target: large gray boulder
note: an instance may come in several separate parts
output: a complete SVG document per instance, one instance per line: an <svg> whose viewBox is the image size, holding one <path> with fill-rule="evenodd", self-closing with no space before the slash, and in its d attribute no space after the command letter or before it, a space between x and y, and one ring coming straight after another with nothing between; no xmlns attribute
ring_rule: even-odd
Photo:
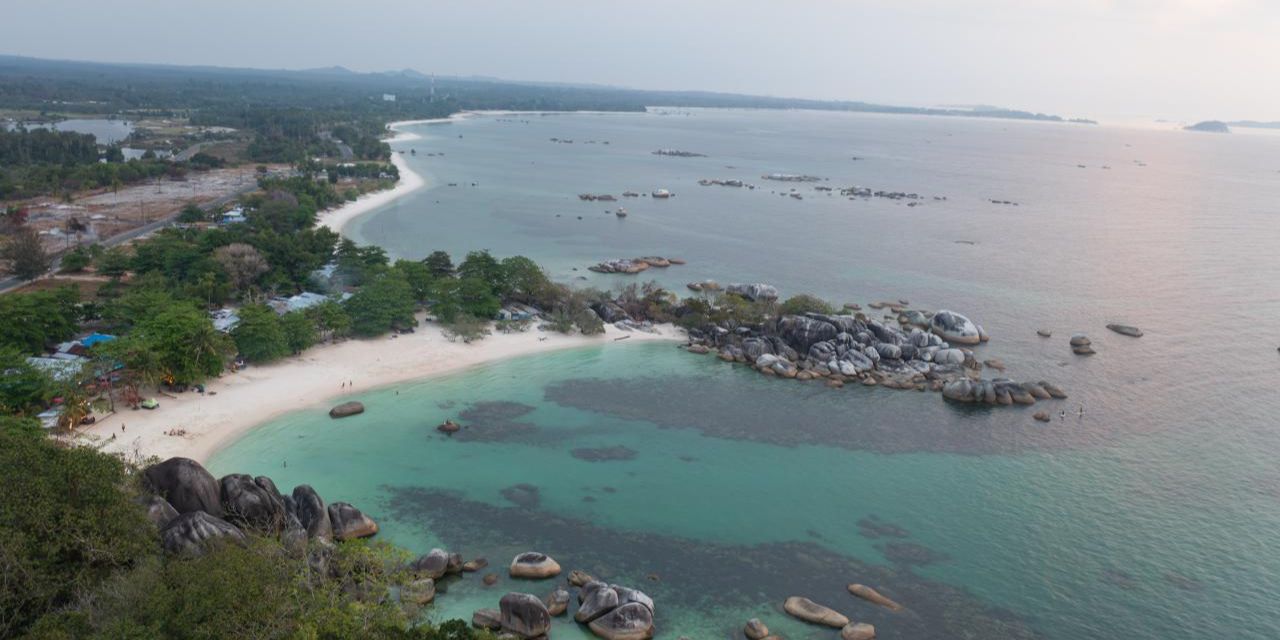
<svg viewBox="0 0 1280 640"><path fill-rule="evenodd" d="M276 533L283 529L285 522L283 501L278 494L263 487L247 474L230 474L220 479L221 496L225 517L228 521L267 533ZM269 484L272 490L275 485Z"/></svg>
<svg viewBox="0 0 1280 640"><path fill-rule="evenodd" d="M1142 337L1145 333L1137 327L1112 323L1114 324L1107 324L1106 327L1114 332L1131 337Z"/></svg>
<svg viewBox="0 0 1280 640"><path fill-rule="evenodd" d="M553 616L559 616L566 612L571 599L571 595L567 590L562 587L557 587L552 593L547 596L546 603L549 614Z"/></svg>
<svg viewBox="0 0 1280 640"><path fill-rule="evenodd" d="M939 310L930 321L930 327L933 332L948 342L965 345L975 345L981 343L981 333L975 324L966 317L958 313L947 310Z"/></svg>
<svg viewBox="0 0 1280 640"><path fill-rule="evenodd" d="M295 507L297 517L311 539L333 540L333 529L327 507L316 491L309 485L297 485L293 490L291 497Z"/></svg>
<svg viewBox="0 0 1280 640"><path fill-rule="evenodd" d="M476 628L494 631L501 629L501 613L498 609L483 608L475 611L472 618L472 626Z"/></svg>
<svg viewBox="0 0 1280 640"><path fill-rule="evenodd" d="M741 296L753 301L766 300L776 300L779 296L778 290L774 286L762 283L754 283L740 284L729 284L725 290L729 293Z"/></svg>
<svg viewBox="0 0 1280 640"><path fill-rule="evenodd" d="M363 413L365 409L363 404L357 401L348 401L335 406L329 412L330 418L342 418Z"/></svg>
<svg viewBox="0 0 1280 640"><path fill-rule="evenodd" d="M372 536L378 532L378 524L354 506L344 502L336 502L328 505L328 514L332 526L334 540L342 541Z"/></svg>
<svg viewBox="0 0 1280 640"><path fill-rule="evenodd" d="M590 630L597 636L606 640L647 640L653 637L655 631L653 619L653 611L637 601L619 606L589 623Z"/></svg>
<svg viewBox="0 0 1280 640"><path fill-rule="evenodd" d="M631 319L622 307L616 303L611 301L606 301L595 304L591 307L601 319L604 323L613 323Z"/></svg>
<svg viewBox="0 0 1280 640"><path fill-rule="evenodd" d="M639 590L617 585L611 585L610 587L618 596L619 607L631 603L638 603L648 608L651 612L655 610L655 604L651 597Z"/></svg>
<svg viewBox="0 0 1280 640"><path fill-rule="evenodd" d="M597 581L592 581L583 586L580 593L580 605L574 616L575 621L582 623L588 623L619 606L618 594L605 583Z"/></svg>
<svg viewBox="0 0 1280 640"><path fill-rule="evenodd" d="M145 483L153 492L166 500L181 514L202 511L218 518L222 517L224 513L221 503L219 483L200 463L188 458L174 457L147 468L143 473Z"/></svg>
<svg viewBox="0 0 1280 640"><path fill-rule="evenodd" d="M744 355L748 361L755 362L761 355L774 355L773 343L763 338L749 337L743 339L741 347Z"/></svg>
<svg viewBox="0 0 1280 640"><path fill-rule="evenodd" d="M139 500L139 503L143 505L146 509L148 519L159 528L162 529L171 521L179 515L175 508L164 499L158 496L150 496Z"/></svg>
<svg viewBox="0 0 1280 640"><path fill-rule="evenodd" d="M802 316L787 315L778 319L776 327L778 334L792 347L802 353L807 353L813 344L834 339L841 332L835 325L823 320Z"/></svg>
<svg viewBox="0 0 1280 640"><path fill-rule="evenodd" d="M416 575L434 579L438 579L442 577L448 572L450 556L445 550L434 548L427 553L410 562L408 569Z"/></svg>
<svg viewBox="0 0 1280 640"><path fill-rule="evenodd" d="M202 555L217 543L228 542L243 545L246 541L246 536L241 530L226 521L202 511L192 511L178 515L161 530L161 540L163 548L170 553L186 555Z"/></svg>
<svg viewBox="0 0 1280 640"><path fill-rule="evenodd" d="M550 628L551 618L545 604L538 598L530 594L513 592L505 595L501 598L499 605L501 627L503 631L513 634L521 638L531 639L546 635Z"/></svg>

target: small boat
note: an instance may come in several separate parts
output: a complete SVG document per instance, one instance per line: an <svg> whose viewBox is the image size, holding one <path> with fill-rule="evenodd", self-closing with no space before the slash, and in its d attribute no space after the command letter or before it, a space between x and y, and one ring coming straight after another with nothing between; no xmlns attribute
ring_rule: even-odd
<svg viewBox="0 0 1280 640"><path fill-rule="evenodd" d="M659 189L652 192L652 198L660 198L662 199L669 198L673 195L669 190L665 189Z"/></svg>
<svg viewBox="0 0 1280 640"><path fill-rule="evenodd" d="M437 430L447 435L451 435L461 429L461 426L452 420L448 418L445 422L437 426Z"/></svg>
<svg viewBox="0 0 1280 640"><path fill-rule="evenodd" d="M625 208L620 207L615 211L615 215L619 218L625 218L628 214Z"/></svg>

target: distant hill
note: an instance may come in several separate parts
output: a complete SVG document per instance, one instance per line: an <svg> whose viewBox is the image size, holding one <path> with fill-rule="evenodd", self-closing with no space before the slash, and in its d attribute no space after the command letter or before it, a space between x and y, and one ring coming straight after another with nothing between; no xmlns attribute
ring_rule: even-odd
<svg viewBox="0 0 1280 640"><path fill-rule="evenodd" d="M1230 129L1226 123L1221 121L1212 120L1210 121L1204 121L1184 127L1184 130L1201 132L1222 133L1230 133Z"/></svg>
<svg viewBox="0 0 1280 640"><path fill-rule="evenodd" d="M599 85L514 81L475 77L437 76L431 93L428 74L412 69L362 73L339 66L301 70L264 69L85 62L0 55L0 108L110 113L142 108L208 108L212 103L228 110L246 102L260 107L349 106L388 93L399 95L396 104L380 105L376 109L399 111L388 115L409 117L413 105L448 103L452 109L576 110L640 111L648 107L795 109L1068 122L1063 116L987 105L970 105L962 108L897 106L855 101L834 101L697 91L641 90ZM1071 119L1079 124L1092 121Z"/></svg>

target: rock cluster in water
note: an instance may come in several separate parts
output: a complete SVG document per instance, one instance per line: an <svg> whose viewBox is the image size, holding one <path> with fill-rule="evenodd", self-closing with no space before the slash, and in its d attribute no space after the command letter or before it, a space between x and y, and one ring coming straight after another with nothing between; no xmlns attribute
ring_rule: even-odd
<svg viewBox="0 0 1280 640"><path fill-rule="evenodd" d="M647 640L655 634L653 599L640 590L597 580L581 571L573 570L568 579L569 586L578 588L577 607L573 617L576 622L585 626L596 636L605 640ZM550 630L551 618L566 614L574 599L567 588L558 585L545 599L528 593L512 592L501 597L498 609L480 609L473 613L472 626L525 639L545 637ZM517 557L513 564L524 564L520 559L526 556L547 556L531 552ZM554 575L559 574L558 564Z"/></svg>
<svg viewBox="0 0 1280 640"><path fill-rule="evenodd" d="M969 403L1003 404L1034 404L1038 399L1065 398L1065 392L1047 381L1019 382L1003 377L982 379L982 365L971 350L956 345L973 346L987 340L986 332L966 317L946 309L931 313L907 309L900 303L875 303L899 311L896 325L872 320L863 315L833 315L813 313L780 316L754 326L715 326L702 330L690 330L690 352L709 353L713 348L721 360L746 363L766 375L803 380L826 379L829 386L838 387L850 382L894 388L939 391L948 400ZM754 300L777 299L777 290L767 284L731 285L726 290Z"/></svg>
<svg viewBox="0 0 1280 640"><path fill-rule="evenodd" d="M675 265L683 265L686 261L676 258L669 258L658 256L646 256L642 257L608 260L589 267L590 271L601 273L634 274L644 271L652 267L663 268Z"/></svg>
<svg viewBox="0 0 1280 640"><path fill-rule="evenodd" d="M332 542L372 536L378 532L378 524L354 506L340 501L327 505L309 485L298 485L289 496L281 494L271 479L265 476L254 477L244 474L231 474L216 480L199 462L186 458L174 457L146 468L142 474L144 485L154 494L146 500L147 515L160 529L161 542L165 549L176 554L201 555L216 543L245 543L247 532L276 536L287 543L304 545L309 540Z"/></svg>
<svg viewBox="0 0 1280 640"><path fill-rule="evenodd" d="M825 179L817 176L801 174L771 173L760 177L766 180L786 182L818 182Z"/></svg>
<svg viewBox="0 0 1280 640"><path fill-rule="evenodd" d="M661 149L652 151L653 155L679 157L707 157L705 154L674 149Z"/></svg>

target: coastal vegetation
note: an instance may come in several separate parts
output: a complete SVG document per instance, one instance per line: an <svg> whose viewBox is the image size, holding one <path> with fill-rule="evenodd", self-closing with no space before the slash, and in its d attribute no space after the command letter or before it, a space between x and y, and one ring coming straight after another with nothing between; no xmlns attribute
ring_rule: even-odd
<svg viewBox="0 0 1280 640"><path fill-rule="evenodd" d="M241 544L212 540L195 552L164 551L159 523L148 517L148 504L155 504L139 468L89 448L61 446L44 437L34 420L0 416L0 565L4 567L5 587L0 593L0 636L55 639L145 637L190 638L339 638L360 637L429 640L464 640L489 636L456 621L434 626L417 624L420 606L412 602L401 603L381 597L394 586L410 581L404 553L385 544L352 541L291 546L270 533L248 533Z"/></svg>

